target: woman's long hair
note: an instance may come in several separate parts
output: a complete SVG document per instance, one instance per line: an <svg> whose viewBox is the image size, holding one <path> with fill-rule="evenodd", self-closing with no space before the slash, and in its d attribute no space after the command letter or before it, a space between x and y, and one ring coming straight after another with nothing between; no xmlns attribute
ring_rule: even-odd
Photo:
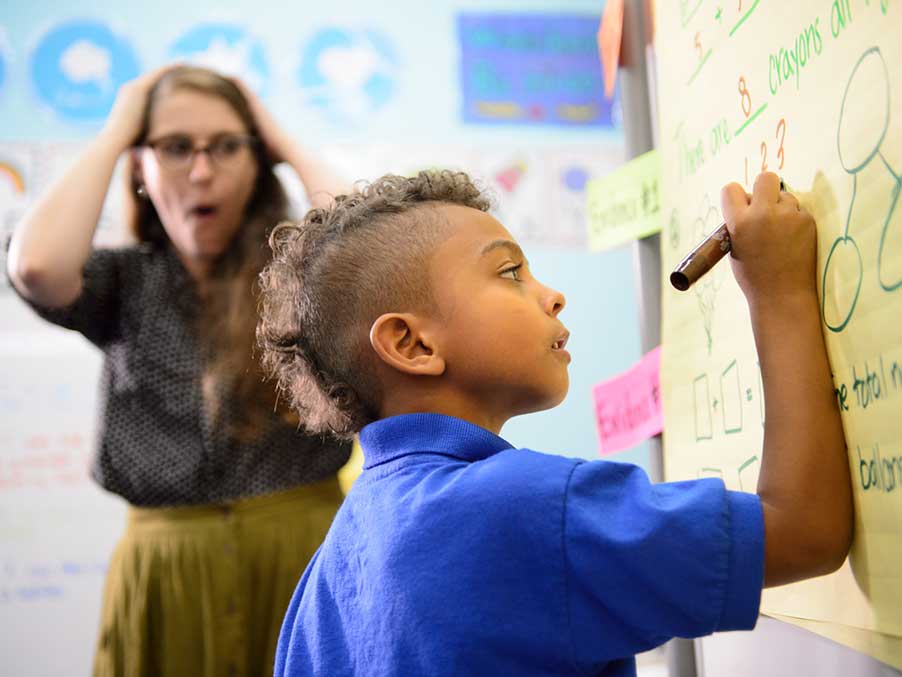
<svg viewBox="0 0 902 677"><path fill-rule="evenodd" d="M267 243L269 230L288 216L288 198L273 170L273 162L260 142L253 151L257 165L256 184L246 207L242 224L229 246L211 268L196 324L196 331L204 362L203 394L206 413L233 437L244 440L254 437L276 406L275 386L265 380L254 350L257 316L255 286L258 275L271 256ZM146 140L152 113L157 102L176 90L188 90L222 99L231 107L243 122L249 134L259 136L257 126L247 100L233 82L207 69L183 66L167 72L150 91L143 119L142 130L134 145L139 145ZM137 197L140 180L130 162L127 171L126 211L130 229L139 241L159 247L172 246L150 199ZM280 407L287 419L298 421Z"/></svg>

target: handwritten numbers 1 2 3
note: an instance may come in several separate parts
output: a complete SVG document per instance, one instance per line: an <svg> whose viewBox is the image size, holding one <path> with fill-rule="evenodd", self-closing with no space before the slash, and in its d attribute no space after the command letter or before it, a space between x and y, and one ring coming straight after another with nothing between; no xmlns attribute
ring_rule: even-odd
<svg viewBox="0 0 902 677"><path fill-rule="evenodd" d="M785 163L785 140L787 125L785 118L781 118L776 126L775 139L778 145L776 154L777 164L776 170L783 170ZM760 143L761 172L768 172L768 149L766 140ZM748 157L745 160L745 184L749 186L748 161Z"/></svg>

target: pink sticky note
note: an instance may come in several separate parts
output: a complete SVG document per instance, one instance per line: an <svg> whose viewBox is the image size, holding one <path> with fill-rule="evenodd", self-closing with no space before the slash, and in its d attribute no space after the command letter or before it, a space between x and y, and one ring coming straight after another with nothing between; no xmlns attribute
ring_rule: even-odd
<svg viewBox="0 0 902 677"><path fill-rule="evenodd" d="M600 444L600 454L604 456L633 446L663 431L663 416L660 394L660 346L648 353L637 363L627 371L609 380L593 386L593 394L596 423Z"/></svg>

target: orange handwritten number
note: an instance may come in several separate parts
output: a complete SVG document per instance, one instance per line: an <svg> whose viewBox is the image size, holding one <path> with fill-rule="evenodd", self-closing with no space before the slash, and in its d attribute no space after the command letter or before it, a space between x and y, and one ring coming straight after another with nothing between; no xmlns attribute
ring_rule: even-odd
<svg viewBox="0 0 902 677"><path fill-rule="evenodd" d="M785 118L781 118L777 126L776 136L779 142L779 148L777 154L779 162L778 168L782 169L784 165L785 154L784 153L784 143L786 131L786 125Z"/></svg>
<svg viewBox="0 0 902 677"><path fill-rule="evenodd" d="M699 56L700 60L703 56L703 51L702 46L700 42L700 33L695 33L695 47L698 51Z"/></svg>
<svg viewBox="0 0 902 677"><path fill-rule="evenodd" d="M766 143L762 141L761 144L761 150L762 162L761 171L762 173L767 171L767 150Z"/></svg>
<svg viewBox="0 0 902 677"><path fill-rule="evenodd" d="M751 107L752 107L750 95L747 88L746 82L744 77L740 76L738 84L738 90L740 94L742 111L747 119L751 112Z"/></svg>

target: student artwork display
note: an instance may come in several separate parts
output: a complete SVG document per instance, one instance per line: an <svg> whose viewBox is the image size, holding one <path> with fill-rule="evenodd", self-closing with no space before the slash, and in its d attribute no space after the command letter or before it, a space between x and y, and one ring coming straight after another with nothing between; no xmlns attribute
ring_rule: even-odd
<svg viewBox="0 0 902 677"><path fill-rule="evenodd" d="M0 155L0 262L5 264L6 252L5 244L11 235L16 224L24 214L28 203L28 194L25 177L31 174L31 154L10 148L6 148ZM3 275L0 279L0 297L8 290L7 276Z"/></svg>
<svg viewBox="0 0 902 677"><path fill-rule="evenodd" d="M546 246L556 248L586 249L588 245L586 227L586 192L590 177L608 174L622 162L623 150L619 143L612 142L581 149L566 147L536 148L529 150L498 148L491 150L443 146L332 146L321 149L324 155L344 176L370 181L385 173L409 174L434 166L467 171L479 180L493 198L493 213L524 246ZM75 159L84 146L83 142L63 143L0 143L0 241L5 243L32 199L48 187ZM121 176L115 176L104 205L95 240L101 246L118 246L128 241L121 217L125 185ZM308 206L300 184L293 172L279 172L293 205L295 216L301 216ZM11 292L4 274L0 279L0 297ZM0 249L0 264L5 265L6 249Z"/></svg>
<svg viewBox="0 0 902 677"><path fill-rule="evenodd" d="M663 214L663 335L662 380L665 416L665 467L667 480L718 475L732 488L753 491L760 465L764 410L762 388L745 301L724 261L688 291L676 292L665 279L684 254L721 223L718 188L734 179L750 191L757 173L767 170L778 173L818 221L818 285L823 329L834 374L836 402L844 419L857 515L854 546L847 564L835 575L765 592L762 611L792 621L902 668L902 579L897 573L902 554L902 352L902 124L894 109L902 93L902 46L897 37L902 8L884 1L775 4L753 0L722 6L687 0L677 3L657 3L657 37Z"/></svg>
<svg viewBox="0 0 902 677"><path fill-rule="evenodd" d="M345 175L370 180L388 172L406 175L427 168L440 167L468 172L485 188L493 200L492 214L525 246L545 246L559 248L586 249L588 245L586 227L586 193L590 177L607 174L622 163L623 147L619 141L597 143L585 148L561 147L543 147L519 148L501 147L487 148L415 145L409 146L376 146L332 147L324 149L327 156Z"/></svg>
<svg viewBox="0 0 902 677"><path fill-rule="evenodd" d="M489 150L466 147L440 146L327 146L320 151L342 175L364 181L374 179L386 173L410 174L426 168L439 167L466 171L479 180L493 199L493 213L524 245L587 249L586 218L586 193L589 177L609 173L622 162L623 150L621 144L612 142L581 149L566 147L535 148L528 150L501 147ZM0 143L0 227L5 240L33 197L39 194L64 172L84 146L81 142L64 143ZM95 241L104 246L117 246L127 240L121 220L124 185L122 177L114 177L102 214ZM294 214L300 217L308 206L299 182L292 172L278 172L295 207ZM0 289L8 286L4 275Z"/></svg>

